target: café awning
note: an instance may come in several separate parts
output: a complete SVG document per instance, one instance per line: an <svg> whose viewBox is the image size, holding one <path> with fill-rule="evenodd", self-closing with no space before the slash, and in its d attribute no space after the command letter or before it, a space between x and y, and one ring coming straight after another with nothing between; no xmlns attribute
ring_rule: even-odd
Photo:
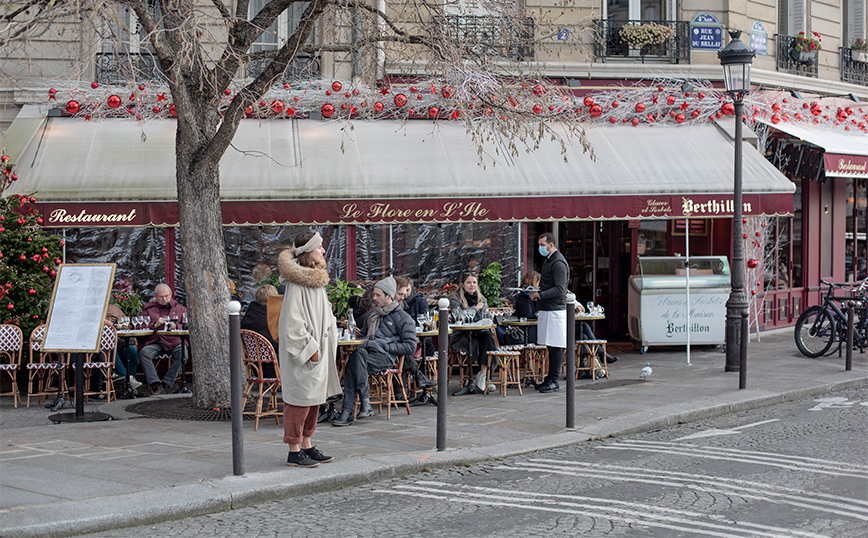
<svg viewBox="0 0 868 538"><path fill-rule="evenodd" d="M825 176L833 177L868 178L868 137L861 133L855 133L835 132L825 128L782 122L775 124L767 120L758 120L773 128L823 149L824 153Z"/></svg>
<svg viewBox="0 0 868 538"><path fill-rule="evenodd" d="M621 125L589 128L587 134L596 157L593 161L575 141L562 156L559 144L544 138L538 149L511 156L505 135L485 143L481 157L462 125L445 121L370 121L334 122L310 120L244 120L220 165L224 223L237 225L559 220L728 217L732 212L734 143L724 129L712 124L674 127ZM12 190L25 195L35 192L48 227L177 225L174 150L176 123L167 119L139 126L124 120L85 121L54 117L45 119L15 167L20 178ZM744 148L744 213L748 215L784 215L793 213L793 185L746 141Z"/></svg>

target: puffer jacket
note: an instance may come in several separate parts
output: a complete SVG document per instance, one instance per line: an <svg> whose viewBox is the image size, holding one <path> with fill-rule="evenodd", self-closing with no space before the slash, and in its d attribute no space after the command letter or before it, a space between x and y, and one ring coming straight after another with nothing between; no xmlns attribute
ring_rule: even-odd
<svg viewBox="0 0 868 538"><path fill-rule="evenodd" d="M399 307L381 318L379 326L375 334L374 339L367 341L363 344L369 351L382 352L395 357L401 355L412 356L417 346L417 340L414 320L403 310ZM367 334L367 317L361 329L361 335Z"/></svg>

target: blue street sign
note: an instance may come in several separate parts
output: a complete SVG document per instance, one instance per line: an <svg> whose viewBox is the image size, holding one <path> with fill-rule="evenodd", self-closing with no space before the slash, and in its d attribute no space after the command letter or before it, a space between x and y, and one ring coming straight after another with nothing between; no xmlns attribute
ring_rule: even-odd
<svg viewBox="0 0 868 538"><path fill-rule="evenodd" d="M558 31L557 38L558 40L565 41L569 39L570 32L568 28L563 28Z"/></svg>
<svg viewBox="0 0 868 538"><path fill-rule="evenodd" d="M690 41L692 49L703 50L718 50L722 48L723 44L723 25L712 13L699 13L691 22L690 29Z"/></svg>
<svg viewBox="0 0 868 538"><path fill-rule="evenodd" d="M760 21L755 21L750 32L750 42L749 46L759 55L768 55L768 34L763 25Z"/></svg>

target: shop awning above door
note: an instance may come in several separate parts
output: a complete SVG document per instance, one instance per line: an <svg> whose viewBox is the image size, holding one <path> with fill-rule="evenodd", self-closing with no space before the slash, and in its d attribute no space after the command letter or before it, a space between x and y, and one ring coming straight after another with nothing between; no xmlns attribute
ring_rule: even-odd
<svg viewBox="0 0 868 538"><path fill-rule="evenodd" d="M775 124L766 120L759 120L771 127L824 149L825 176L832 177L868 178L868 136L859 133L847 134L785 122Z"/></svg>
<svg viewBox="0 0 868 538"><path fill-rule="evenodd" d="M566 161L559 144L546 138L534 152L520 148L518 156L511 157L506 137L486 142L482 156L461 125L449 122L412 121L405 123L385 121L328 122L309 120L243 121L220 166L224 224L242 225L614 219L726 217L732 214L734 142L716 125L667 127L659 126L608 126L587 130L597 160L592 160L577 143L567 146ZM38 192L39 208L49 226L173 225L177 223L174 150L176 122L159 120L140 127L119 119L96 123L62 118L48 118L20 159L15 193ZM793 213L793 185L750 145L745 143L743 164L745 215L782 215Z"/></svg>

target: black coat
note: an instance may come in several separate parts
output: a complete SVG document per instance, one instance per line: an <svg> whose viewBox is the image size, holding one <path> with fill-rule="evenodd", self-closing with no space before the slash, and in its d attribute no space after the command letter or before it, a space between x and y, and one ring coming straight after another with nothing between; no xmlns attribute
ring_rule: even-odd
<svg viewBox="0 0 868 538"><path fill-rule="evenodd" d="M277 342L273 339L270 331L268 327L267 314L267 307L254 301L250 303L244 316L241 321L241 329L245 329L254 331L265 337L272 345L277 353Z"/></svg>
<svg viewBox="0 0 868 538"><path fill-rule="evenodd" d="M420 315L428 314L429 310L429 305L423 294L416 292L411 296L404 300L404 309L414 321L418 320Z"/></svg>
<svg viewBox="0 0 868 538"><path fill-rule="evenodd" d="M519 293L514 302L515 316L519 318L536 319L537 317L538 306L536 302L531 300L527 294L523 293ZM537 326L529 326L522 328L528 331L528 342L533 343L537 341Z"/></svg>
<svg viewBox="0 0 868 538"><path fill-rule="evenodd" d="M368 340L360 346L368 348L369 352L381 352L394 357L401 355L412 357L417 347L417 340L414 321L402 308L397 308L381 318L379 326L372 340ZM361 329L362 338L367 334L367 323L369 316L366 317Z"/></svg>
<svg viewBox="0 0 868 538"><path fill-rule="evenodd" d="M560 251L556 250L546 258L541 270L540 289L538 302L538 309L547 311L562 310L566 310L566 296L570 273L567 261Z"/></svg>

